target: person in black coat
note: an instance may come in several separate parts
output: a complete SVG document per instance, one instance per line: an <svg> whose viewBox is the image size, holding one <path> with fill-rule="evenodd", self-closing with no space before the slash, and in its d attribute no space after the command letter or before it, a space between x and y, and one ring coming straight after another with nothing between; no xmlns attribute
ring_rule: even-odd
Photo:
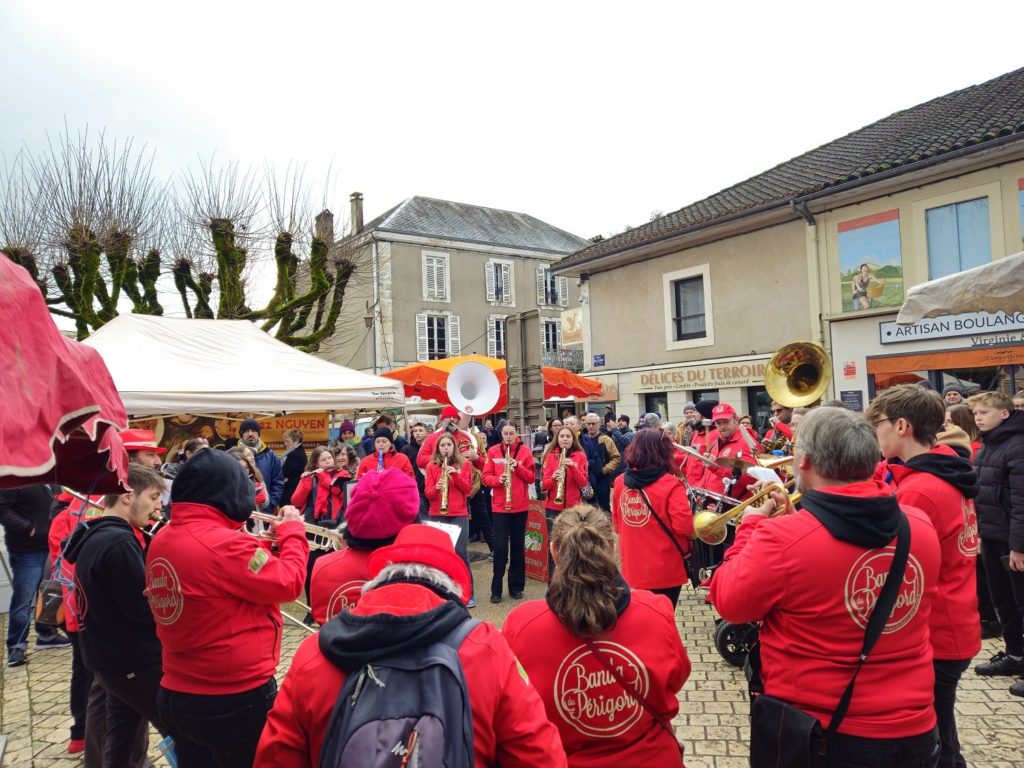
<svg viewBox="0 0 1024 768"><path fill-rule="evenodd" d="M304 435L301 430L292 429L284 432L282 437L285 445L285 453L282 468L284 480L284 489L281 497L284 503L289 503L299 483L302 474L305 469L308 458L303 442Z"/></svg>
<svg viewBox="0 0 1024 768"><path fill-rule="evenodd" d="M1024 412L1015 410L1011 398L1006 394L989 392L974 396L969 401L984 444L973 459L982 491L975 500L983 562L1005 642L1005 651L997 654L988 662L978 665L974 670L980 675L1024 675ZM1024 678L1011 685L1010 692L1024 697Z"/></svg>
<svg viewBox="0 0 1024 768"><path fill-rule="evenodd" d="M428 433L427 426L420 422L411 424L409 442L400 451L409 459L412 466L419 493L419 513L417 521L426 521L429 503L425 495L423 470L417 466L416 460L420 449Z"/></svg>

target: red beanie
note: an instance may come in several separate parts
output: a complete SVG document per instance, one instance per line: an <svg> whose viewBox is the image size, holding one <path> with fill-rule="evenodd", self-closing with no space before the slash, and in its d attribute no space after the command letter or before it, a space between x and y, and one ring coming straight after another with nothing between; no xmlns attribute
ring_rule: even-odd
<svg viewBox="0 0 1024 768"><path fill-rule="evenodd" d="M365 539L382 539L396 536L401 529L415 520L419 510L419 493L416 481L401 470L390 468L380 472L370 471L363 475L356 484L345 514L348 530L355 537Z"/></svg>
<svg viewBox="0 0 1024 768"><path fill-rule="evenodd" d="M452 405L448 405L442 410L439 419L453 418L459 418L460 414L456 407Z"/></svg>

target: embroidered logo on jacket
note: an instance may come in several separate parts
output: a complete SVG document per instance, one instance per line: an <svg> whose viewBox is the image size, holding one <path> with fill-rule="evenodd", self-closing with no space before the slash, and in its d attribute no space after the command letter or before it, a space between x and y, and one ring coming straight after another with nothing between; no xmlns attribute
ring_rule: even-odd
<svg viewBox="0 0 1024 768"><path fill-rule="evenodd" d="M147 580L146 593L152 613L156 622L165 625L170 625L177 621L181 614L183 607L183 598L180 579L170 562L164 558L154 558L147 566L146 572Z"/></svg>
<svg viewBox="0 0 1024 768"><path fill-rule="evenodd" d="M881 549L868 551L861 555L849 571L845 585L845 603L850 616L860 628L865 629L885 581L895 553L895 547L891 546ZM925 588L923 570L918 560L911 554L908 558L905 574L891 614L883 630L883 635L896 632L908 624L918 611Z"/></svg>
<svg viewBox="0 0 1024 768"><path fill-rule="evenodd" d="M354 608L361 594L361 590L366 581L364 580L354 580L345 583L336 588L329 599L326 611L326 619L329 620L340 613L347 608Z"/></svg>
<svg viewBox="0 0 1024 768"><path fill-rule="evenodd" d="M620 512L624 523L633 527L643 527L649 521L650 511L639 491L629 488L624 488L619 506Z"/></svg>
<svg viewBox="0 0 1024 768"><path fill-rule="evenodd" d="M563 661L555 677L554 690L555 705L563 720L583 735L594 738L615 738L627 732L641 717L642 707L632 693L626 692L611 673L591 653L586 645L578 645ZM650 682L647 669L635 654L624 646L608 641L596 641L595 646L604 654L626 682L644 698L649 694Z"/></svg>
<svg viewBox="0 0 1024 768"><path fill-rule="evenodd" d="M962 503L963 526L958 535L958 548L962 555L969 557L974 557L978 555L979 549L978 525L975 506L973 500L964 498Z"/></svg>

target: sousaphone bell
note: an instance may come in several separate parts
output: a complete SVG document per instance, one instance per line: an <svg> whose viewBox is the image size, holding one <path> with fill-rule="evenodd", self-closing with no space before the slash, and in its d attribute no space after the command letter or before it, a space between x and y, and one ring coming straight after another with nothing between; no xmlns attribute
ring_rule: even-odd
<svg viewBox="0 0 1024 768"><path fill-rule="evenodd" d="M496 405L500 396L500 382L492 369L476 361L467 361L456 365L448 375L446 386L446 393L451 404L462 413L474 416L479 416L489 413Z"/></svg>
<svg viewBox="0 0 1024 768"><path fill-rule="evenodd" d="M828 387L832 377L832 362L826 351L820 346L811 342L793 342L779 349L770 360L764 373L764 386L769 396L781 405L790 408L810 405L820 399Z"/></svg>

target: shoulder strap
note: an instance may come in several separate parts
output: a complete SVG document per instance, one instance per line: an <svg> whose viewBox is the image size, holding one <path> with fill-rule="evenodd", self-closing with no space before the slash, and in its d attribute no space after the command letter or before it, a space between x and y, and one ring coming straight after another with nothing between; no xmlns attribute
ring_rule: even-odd
<svg viewBox="0 0 1024 768"><path fill-rule="evenodd" d="M662 520L655 510L648 497L643 489L638 490L652 515L666 535L676 548L684 562L689 559L690 555L685 552L667 525Z"/></svg>
<svg viewBox="0 0 1024 768"><path fill-rule="evenodd" d="M446 636L439 641L448 645L456 650L459 649L464 641L473 630L483 622L482 620L473 618L466 618Z"/></svg>
<svg viewBox="0 0 1024 768"><path fill-rule="evenodd" d="M601 652L591 638L582 638L592 654L598 661L615 679L622 689L637 701L646 712L650 715L672 736L673 740L677 738L674 729L669 721L665 718L643 697L639 694L639 690L634 686L626 681L619 671L610 661L605 654Z"/></svg>
<svg viewBox="0 0 1024 768"><path fill-rule="evenodd" d="M899 590L903 580L909 555L911 533L909 522L905 514L901 514L900 525L894 557L877 602L869 619L858 664L827 728L826 735L835 733L846 714L852 698L855 682L870 653L880 636L896 602Z"/></svg>

